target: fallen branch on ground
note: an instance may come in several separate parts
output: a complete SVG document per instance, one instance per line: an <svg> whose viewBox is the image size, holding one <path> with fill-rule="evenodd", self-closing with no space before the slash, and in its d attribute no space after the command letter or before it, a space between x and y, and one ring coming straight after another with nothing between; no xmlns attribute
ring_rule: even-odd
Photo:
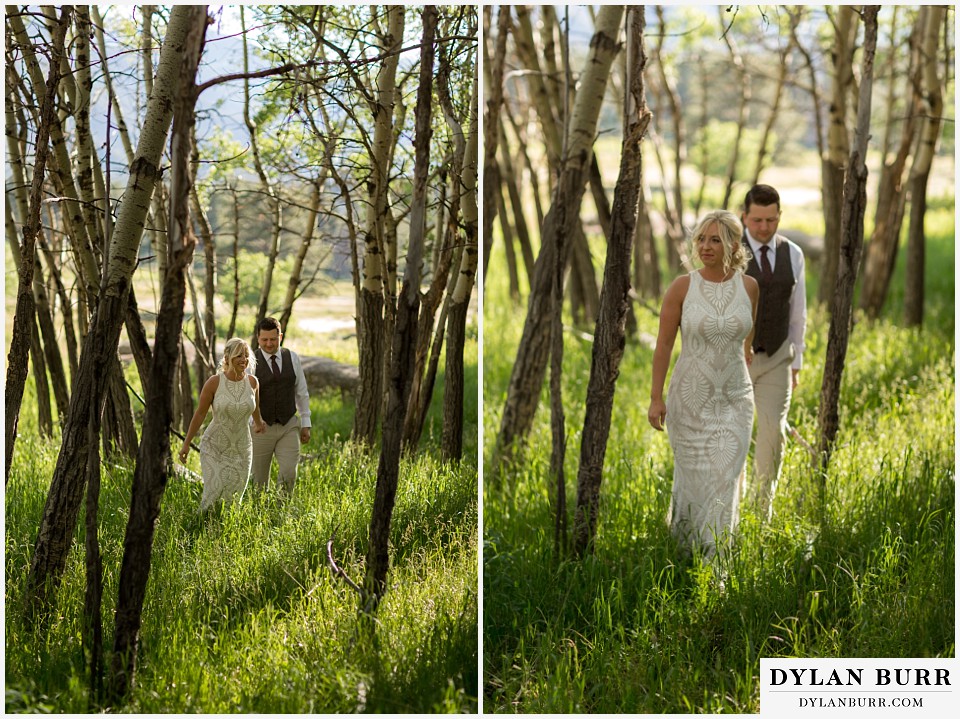
<svg viewBox="0 0 960 719"><path fill-rule="evenodd" d="M358 593L364 605L367 600L367 595L365 591L347 575L345 571L337 565L333 555L333 544L337 533L339 529L339 524L334 530L330 538L327 543L327 559L332 571L346 582L348 586Z"/></svg>

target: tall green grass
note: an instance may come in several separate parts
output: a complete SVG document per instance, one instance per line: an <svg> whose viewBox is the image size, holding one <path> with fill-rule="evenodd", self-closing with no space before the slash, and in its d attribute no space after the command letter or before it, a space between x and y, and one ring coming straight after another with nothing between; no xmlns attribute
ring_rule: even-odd
<svg viewBox="0 0 960 719"><path fill-rule="evenodd" d="M332 393L311 398L314 436L305 448L294 497L286 501L274 490L246 493L241 501L203 518L198 513L201 483L177 479L168 484L158 525L143 618L136 687L121 711L168 713L474 712L478 705L477 392L476 341L467 345L464 460L460 465L441 462L439 452L441 378L420 453L403 459L392 526L390 583L371 634L357 618L358 597L326 567L326 544L336 528L336 558L351 577L361 580L379 453L366 454L345 440L349 435L353 407ZM89 698L81 645L84 574L82 514L51 624L30 629L21 618L22 598L33 545L60 441L38 439L31 381L5 503L6 711L87 712ZM99 537L105 568L104 609L105 645L110 647L124 532L129 508L132 464L109 458L103 463ZM200 471L195 455L190 468Z"/></svg>
<svg viewBox="0 0 960 719"><path fill-rule="evenodd" d="M789 440L772 523L761 524L748 506L744 510L734 551L721 562L726 577L721 591L715 573L696 559L681 559L665 522L672 484L672 457L666 436L651 429L646 418L652 349L634 341L628 344L618 382L604 470L596 553L579 561L554 553L549 483L550 426L546 390L522 462L496 482L488 471L484 488L484 710L502 712L755 713L759 708L759 659L777 656L837 657L850 656L930 657L954 655L955 480L953 230L937 216L928 239L927 309L923 330L902 328L902 284L894 289L884 317L872 323L857 315L844 370L840 432L826 481L825 503L819 502L819 478L804 447ZM516 318L524 309L510 306L499 255L491 257L484 312L484 452L490 458L521 326ZM573 498L592 345L573 332L565 336L563 394L567 419L567 496ZM789 419L801 436L816 447L818 405L829 319L815 306L809 316L805 362ZM637 306L639 329L655 336L657 317Z"/></svg>

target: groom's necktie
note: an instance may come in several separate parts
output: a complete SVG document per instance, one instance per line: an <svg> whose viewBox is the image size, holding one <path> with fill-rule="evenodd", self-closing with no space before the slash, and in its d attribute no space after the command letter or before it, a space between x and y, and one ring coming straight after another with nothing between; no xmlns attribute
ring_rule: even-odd
<svg viewBox="0 0 960 719"><path fill-rule="evenodd" d="M769 281L773 276L773 271L768 257L769 247L770 246L764 245L760 248L761 255L760 266L763 279Z"/></svg>
<svg viewBox="0 0 960 719"><path fill-rule="evenodd" d="M276 355L271 355L271 366L273 374L276 380L280 378L280 370L277 363Z"/></svg>

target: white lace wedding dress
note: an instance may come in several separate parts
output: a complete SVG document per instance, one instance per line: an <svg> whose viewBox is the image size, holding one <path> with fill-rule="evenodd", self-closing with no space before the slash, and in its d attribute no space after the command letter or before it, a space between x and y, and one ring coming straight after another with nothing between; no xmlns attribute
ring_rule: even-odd
<svg viewBox="0 0 960 719"><path fill-rule="evenodd" d="M240 498L247 485L252 463L252 440L249 420L256 406L254 391L246 375L238 381L229 380L221 371L219 381L212 405L213 418L203 434L200 444L200 458L203 483L201 510L205 510L219 499Z"/></svg>
<svg viewBox="0 0 960 719"><path fill-rule="evenodd" d="M667 399L666 426L674 456L674 476L669 521L674 536L686 547L700 549L708 559L715 555L718 542L723 542L734 529L739 517L739 503L754 414L753 391L744 357L744 341L752 326L752 305L739 274L724 282L709 282L696 271L690 274L690 285L683 303L680 327L682 346L670 383Z"/></svg>

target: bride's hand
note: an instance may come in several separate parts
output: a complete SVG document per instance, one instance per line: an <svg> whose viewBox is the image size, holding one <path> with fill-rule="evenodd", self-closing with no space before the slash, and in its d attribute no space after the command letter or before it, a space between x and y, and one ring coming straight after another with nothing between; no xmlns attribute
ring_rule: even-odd
<svg viewBox="0 0 960 719"><path fill-rule="evenodd" d="M648 412L648 420L653 428L659 431L663 431L665 426L666 405L662 400L652 400Z"/></svg>

